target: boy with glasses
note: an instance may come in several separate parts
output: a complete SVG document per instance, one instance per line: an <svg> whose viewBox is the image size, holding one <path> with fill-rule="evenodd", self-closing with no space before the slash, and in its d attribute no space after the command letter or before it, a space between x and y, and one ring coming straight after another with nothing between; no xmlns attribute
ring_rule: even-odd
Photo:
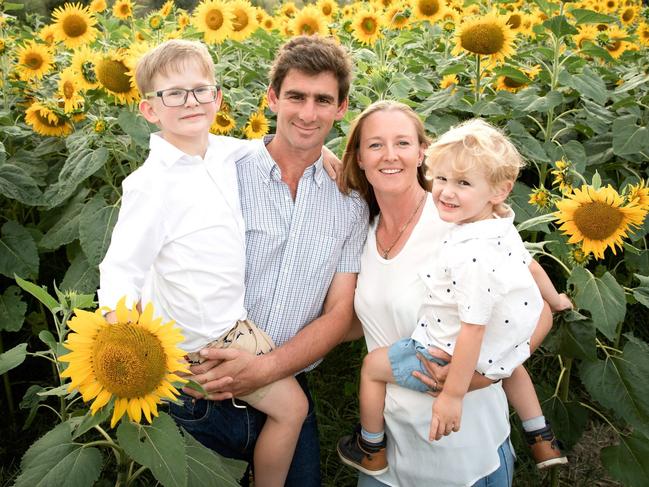
<svg viewBox="0 0 649 487"><path fill-rule="evenodd" d="M183 40L169 40L143 56L136 67L136 81L143 98L138 107L145 119L159 127L160 131L151 135L149 156L143 165L124 180L121 207L108 252L100 266L99 304L114 310L118 301L125 294L128 307L150 302L164 321L174 320L186 337L182 345L190 362L200 362L198 351L205 347L236 348L258 355L270 352L275 347L269 336L249 321L244 307L245 247L245 227L240 206L235 161L251 151L248 144L235 139L214 136L208 132L222 100L221 90L215 85L213 60L203 43ZM286 377L238 398L268 415L254 450L255 486L283 486L308 407L306 398L295 378ZM194 399L183 395L184 406L191 409ZM114 321L114 311L107 315L108 321Z"/></svg>

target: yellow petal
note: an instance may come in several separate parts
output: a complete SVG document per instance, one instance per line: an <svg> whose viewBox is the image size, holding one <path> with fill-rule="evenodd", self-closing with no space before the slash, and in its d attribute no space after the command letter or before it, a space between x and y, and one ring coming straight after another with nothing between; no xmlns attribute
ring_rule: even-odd
<svg viewBox="0 0 649 487"><path fill-rule="evenodd" d="M114 412L111 421L111 428L114 428L118 421L119 421L126 411L128 403L128 399L124 398L120 398L115 401Z"/></svg>

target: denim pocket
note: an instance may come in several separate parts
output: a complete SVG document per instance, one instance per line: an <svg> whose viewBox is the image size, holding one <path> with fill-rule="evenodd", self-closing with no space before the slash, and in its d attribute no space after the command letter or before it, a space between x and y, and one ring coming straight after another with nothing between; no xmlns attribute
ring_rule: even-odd
<svg viewBox="0 0 649 487"><path fill-rule="evenodd" d="M180 405L171 403L169 405L169 414L178 422L182 424L193 424L208 420L212 406L212 401L201 399L196 399L183 393L182 392L178 399L184 404Z"/></svg>

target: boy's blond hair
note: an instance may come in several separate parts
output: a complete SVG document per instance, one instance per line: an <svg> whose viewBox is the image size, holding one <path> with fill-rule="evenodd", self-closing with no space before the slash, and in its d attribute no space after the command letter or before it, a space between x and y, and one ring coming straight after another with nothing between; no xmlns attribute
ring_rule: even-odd
<svg viewBox="0 0 649 487"><path fill-rule="evenodd" d="M478 118L472 119L452 128L434 141L426 151L427 178L432 178L431 172L439 161L451 160L453 171L466 173L478 168L483 170L491 186L496 186L504 182L515 182L521 169L525 166L525 162L521 155L513 144L502 131L483 120Z"/></svg>
<svg viewBox="0 0 649 487"><path fill-rule="evenodd" d="M214 63L206 46L202 42L177 39L173 39L164 42L142 56L136 66L136 84L142 96L154 90L153 82L156 75L160 74L164 76L174 73L181 73L188 62L195 62L204 75L214 82Z"/></svg>

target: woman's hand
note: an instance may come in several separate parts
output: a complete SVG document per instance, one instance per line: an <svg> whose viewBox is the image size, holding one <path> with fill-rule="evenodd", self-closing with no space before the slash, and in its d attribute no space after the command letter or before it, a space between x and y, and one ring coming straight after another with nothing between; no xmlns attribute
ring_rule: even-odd
<svg viewBox="0 0 649 487"><path fill-rule="evenodd" d="M341 160L329 149L325 146L323 146L323 167L331 179L335 181L339 184L343 169Z"/></svg>
<svg viewBox="0 0 649 487"><path fill-rule="evenodd" d="M439 365L437 362L426 359L423 355L417 353L417 356L426 371L426 374L416 371L413 372L413 376L425 384L430 390L429 394L435 397L439 396L441 392L449 370L447 366ZM427 349L431 355L445 362L450 362L452 357L442 350L434 347L432 347Z"/></svg>

